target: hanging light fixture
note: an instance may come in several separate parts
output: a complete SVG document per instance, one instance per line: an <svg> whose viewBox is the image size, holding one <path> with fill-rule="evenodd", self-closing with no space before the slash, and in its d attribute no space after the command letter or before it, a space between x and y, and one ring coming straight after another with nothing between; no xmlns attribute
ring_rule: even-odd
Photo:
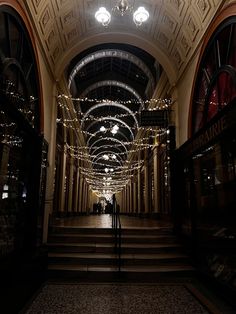
<svg viewBox="0 0 236 314"><path fill-rule="evenodd" d="M132 11L133 7L129 5L128 0L119 0L115 6L116 7L112 8L112 11L119 13L122 17L127 11Z"/></svg>
<svg viewBox="0 0 236 314"><path fill-rule="evenodd" d="M143 22L147 21L147 20L149 17L149 12L143 7L139 7L133 14L133 19L134 23L138 26L142 25Z"/></svg>
<svg viewBox="0 0 236 314"><path fill-rule="evenodd" d="M143 24L142 23L146 22L149 17L149 12L142 6L141 5L133 14L133 20L136 26L140 26ZM126 12L133 12L133 7L129 4L128 0L119 0L116 4L112 9L113 12L118 13L123 17ZM111 20L111 14L107 11L105 7L100 7L96 13L95 12L95 16L96 20L104 26L108 26Z"/></svg>
<svg viewBox="0 0 236 314"><path fill-rule="evenodd" d="M96 20L104 26L106 26L110 23L111 19L111 14L107 11L105 7L100 7L98 11L95 14L95 16Z"/></svg>

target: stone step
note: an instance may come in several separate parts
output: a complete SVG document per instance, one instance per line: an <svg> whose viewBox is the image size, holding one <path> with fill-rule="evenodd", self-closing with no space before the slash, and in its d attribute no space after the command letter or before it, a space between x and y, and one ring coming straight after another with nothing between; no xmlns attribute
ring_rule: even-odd
<svg viewBox="0 0 236 314"><path fill-rule="evenodd" d="M181 244L175 243L123 243L121 249L122 249L122 253L144 253L149 254L166 253L170 252L174 253L179 252L183 252L183 248Z"/></svg>
<svg viewBox="0 0 236 314"><path fill-rule="evenodd" d="M155 276L159 277L160 275L173 274L177 275L186 274L193 271L188 257L183 253L184 249L177 239L172 233L170 228L126 228L122 229L121 242L121 274L118 268L118 255L114 253L115 240L112 228L101 228L55 227L49 237L48 246L48 271L51 276L77 276L82 278L86 278L91 275L91 279L99 276L103 279L103 275L120 276L132 276L135 280L137 274L146 277L147 273L151 280Z"/></svg>
<svg viewBox="0 0 236 314"><path fill-rule="evenodd" d="M131 228L122 228L122 235L172 235L172 232L173 234L172 228L162 227L154 227L146 228L140 227L142 228L133 227L129 227Z"/></svg>
<svg viewBox="0 0 236 314"><path fill-rule="evenodd" d="M49 253L48 256L48 260L49 264L62 264L64 263L76 265L117 265L117 255L112 253L108 254L100 253Z"/></svg>
<svg viewBox="0 0 236 314"><path fill-rule="evenodd" d="M104 253L113 253L114 251L114 243L65 243L48 243L48 248L49 252L53 253L54 252L60 253L65 252L65 253L82 252L87 253L91 252Z"/></svg>
<svg viewBox="0 0 236 314"><path fill-rule="evenodd" d="M117 265L117 254L87 253L49 253L48 257L49 259L49 264L65 263L79 265L99 265L103 264L108 265ZM188 257L183 254L170 254L122 254L121 259L122 257L122 265L141 265L145 266L150 265L167 265L177 263L184 263L188 262Z"/></svg>
<svg viewBox="0 0 236 314"><path fill-rule="evenodd" d="M70 233L77 234L99 234L105 234L112 235L113 233L113 229L111 228L98 228L86 227L68 226L52 226L50 230L50 233L55 233L72 234Z"/></svg>
<svg viewBox="0 0 236 314"><path fill-rule="evenodd" d="M64 226L52 226L50 232L53 233L59 233L68 234L66 233L72 234L70 233L77 234L108 234L112 235L114 232L112 228L100 228L82 227L70 226L72 227ZM156 235L163 235L172 234L172 228L162 227L139 228L133 227L129 227L131 228L122 228L122 234L125 235Z"/></svg>
<svg viewBox="0 0 236 314"><path fill-rule="evenodd" d="M176 243L176 237L175 237L171 235L141 235L143 234L134 235L128 234L130 235L124 235L122 234L121 238L121 242L124 243L146 243L150 244L151 243Z"/></svg>
<svg viewBox="0 0 236 314"><path fill-rule="evenodd" d="M96 243L58 243L48 243L48 249L51 253L55 252L59 253L66 252L64 253L82 252L87 253L91 252L104 253L110 253L114 252L114 243L100 243L102 244ZM184 250L180 244L171 243L159 244L133 243L122 243L122 254L131 253L146 253L151 254L158 253L173 252L171 253L177 252L181 252Z"/></svg>
<svg viewBox="0 0 236 314"><path fill-rule="evenodd" d="M97 280L102 280L104 283L104 280L128 280L154 280L161 279L168 280L168 278L186 277L191 276L195 273L195 269L187 264L176 265L172 265L164 266L166 265L152 266L136 266L138 265L130 266L121 266L120 271L116 265L112 266L104 265L77 265L60 264L56 265L48 265L48 277L53 279L58 277L68 279L87 279L85 280L91 279L93 282Z"/></svg>
<svg viewBox="0 0 236 314"><path fill-rule="evenodd" d="M60 233L56 233L58 234L53 234L49 236L48 242L50 243L54 242L77 243L112 243L114 242L114 237L113 235L105 234L101 234L97 235L93 234L76 234L72 233L70 234ZM121 242L124 243L176 243L176 240L177 241L175 237L171 235L136 235L132 235L128 234L130 235L122 235L121 238Z"/></svg>
<svg viewBox="0 0 236 314"><path fill-rule="evenodd" d="M164 266L166 265L155 266L151 266L147 267L143 266L121 266L120 270L126 272L164 272L185 271L195 271L194 267L187 265L182 264L180 265L172 265ZM52 264L54 265L48 265L48 270L57 270L78 271L109 271L109 272L116 271L114 272L119 271L118 267L117 265L113 266L102 265L98 266L84 265L76 265L60 264L56 264L58 265Z"/></svg>
<svg viewBox="0 0 236 314"><path fill-rule="evenodd" d="M70 233L72 234L59 233L55 233L50 235L48 241L49 243L58 242L63 243L61 242L70 243L112 243L114 242L114 238L112 235L108 234L98 234L100 235L94 234L78 234Z"/></svg>

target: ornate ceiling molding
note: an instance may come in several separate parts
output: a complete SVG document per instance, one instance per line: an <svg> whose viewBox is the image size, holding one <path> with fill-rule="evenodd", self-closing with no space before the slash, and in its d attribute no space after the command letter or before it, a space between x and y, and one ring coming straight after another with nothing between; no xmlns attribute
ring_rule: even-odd
<svg viewBox="0 0 236 314"><path fill-rule="evenodd" d="M87 48L97 44L108 42L120 42L135 45L145 50L154 56L164 69L167 74L171 84L174 84L176 80L183 70L198 46L203 35L218 10L222 5L231 2L226 0L195 0L197 1L171 0L165 1L145 0L145 6L150 13L150 18L149 22L139 28L135 27L129 19L116 18L111 25L105 29L96 22L94 18L94 14L97 8L98 4L96 0L83 0L79 1L73 0L32 0L26 1L20 0L19 2L27 8L32 21L34 25L46 56L53 72L58 79L65 70L65 67L75 55ZM113 1L107 1L108 7L113 5ZM138 0L134 0L134 7L138 4Z"/></svg>

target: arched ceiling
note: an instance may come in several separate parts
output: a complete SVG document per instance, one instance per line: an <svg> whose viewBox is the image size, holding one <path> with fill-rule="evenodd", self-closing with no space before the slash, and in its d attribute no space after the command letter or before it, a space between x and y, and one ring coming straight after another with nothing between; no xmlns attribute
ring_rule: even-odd
<svg viewBox="0 0 236 314"><path fill-rule="evenodd" d="M74 107L80 120L93 170L85 172L87 180L93 189L106 192L108 188L113 193L122 188L137 165L135 160L126 160L134 143L139 125L138 116L141 109L145 108L145 100L151 99L157 83L163 70L167 74L170 84L175 84L198 45L204 32L223 1L219 0L129 0L130 5L135 9L142 5L149 11L150 16L148 21L139 27L133 23L132 14L127 12L124 16L112 14L111 23L106 27L99 25L94 16L95 12L103 5L111 12L118 0L33 0L22 1L29 11L35 28L45 53L45 57L55 78L59 81L64 74L68 84L68 89L74 103Z"/></svg>
<svg viewBox="0 0 236 314"><path fill-rule="evenodd" d="M101 5L105 5L110 12L115 5L117 0L35 0L27 1L21 0L22 5L26 7L31 17L48 62L52 71L58 80L63 73L65 68L76 55L86 49L94 45L111 42L131 44L146 50L161 64L168 76L171 83L174 84L198 45L201 38L206 28L219 8L226 1L218 0L130 0L130 4L135 8L142 5L149 11L150 15L148 22L137 28L132 21L132 16L128 14L122 17L113 16L110 24L106 29L95 21L94 15L96 11Z"/></svg>

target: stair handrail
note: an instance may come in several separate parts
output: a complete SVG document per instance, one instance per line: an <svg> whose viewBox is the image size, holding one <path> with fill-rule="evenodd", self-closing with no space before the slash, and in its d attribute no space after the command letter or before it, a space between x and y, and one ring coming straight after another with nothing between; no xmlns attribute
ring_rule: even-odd
<svg viewBox="0 0 236 314"><path fill-rule="evenodd" d="M119 254L118 255L118 267L119 273L121 270L121 240L122 228L120 218L120 214L119 205L117 205L115 194L113 196L113 201L112 220L112 227L114 232L115 238L115 253Z"/></svg>

